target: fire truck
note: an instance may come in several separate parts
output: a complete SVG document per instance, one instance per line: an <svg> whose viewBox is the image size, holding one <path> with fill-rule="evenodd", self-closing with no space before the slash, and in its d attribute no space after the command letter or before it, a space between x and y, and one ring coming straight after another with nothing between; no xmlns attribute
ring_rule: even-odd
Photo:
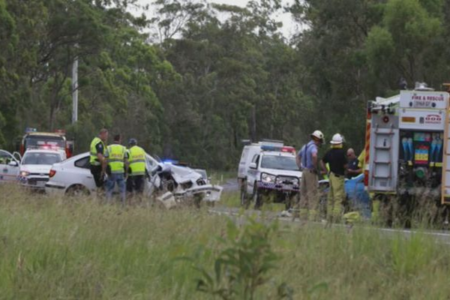
<svg viewBox="0 0 450 300"><path fill-rule="evenodd" d="M365 183L369 191L376 199L380 199L384 205L394 205L393 202L397 202L397 207L403 207L405 212L409 215L424 202L433 205L438 213L448 221L448 211L447 206L450 202L450 128L449 93L442 91L435 91L429 88L424 84L416 84L416 89L403 91L398 95L388 98L377 97L375 101L369 101L367 115L365 158Z"/></svg>
<svg viewBox="0 0 450 300"><path fill-rule="evenodd" d="M23 156L27 149L33 149L56 150L64 151L67 158L71 157L73 153L73 141L67 141L64 130L58 130L53 133L49 132L39 132L34 128L27 128L24 135L21 140L18 151L19 151L21 156Z"/></svg>

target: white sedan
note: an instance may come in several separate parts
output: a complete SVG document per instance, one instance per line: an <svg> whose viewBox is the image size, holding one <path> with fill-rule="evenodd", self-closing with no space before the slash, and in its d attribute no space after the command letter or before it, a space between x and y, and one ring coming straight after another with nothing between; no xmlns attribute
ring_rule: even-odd
<svg viewBox="0 0 450 300"><path fill-rule="evenodd" d="M189 197L193 195L200 194L204 195L204 201L219 201L222 190L221 187L206 184L201 175L189 168L176 166L170 164L160 163L147 154L146 159L147 168L152 174L152 178L146 181L145 191L145 195L151 195L156 187L169 192L176 198ZM88 195L96 190L96 186L92 175L90 171L89 153L83 153L59 163L54 164L50 172L50 180L46 183L45 187L47 194L72 195L77 195L81 194Z"/></svg>
<svg viewBox="0 0 450 300"><path fill-rule="evenodd" d="M89 153L84 153L68 159L60 163L54 164L50 172L50 179L45 186L46 192L49 194L72 195L84 194L87 195L96 190L96 185L90 170ZM147 169L152 170L157 166L157 161L147 155Z"/></svg>
<svg viewBox="0 0 450 300"><path fill-rule="evenodd" d="M25 153L20 166L20 170L18 178L19 181L23 186L38 190L44 190L46 182L49 180L50 170L53 164L58 163L64 160L66 156L63 151L47 150L27 150Z"/></svg>

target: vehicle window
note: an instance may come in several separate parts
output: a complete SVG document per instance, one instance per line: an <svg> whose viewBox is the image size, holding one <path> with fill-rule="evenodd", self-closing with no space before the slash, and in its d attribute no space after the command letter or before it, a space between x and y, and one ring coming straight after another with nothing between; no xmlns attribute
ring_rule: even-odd
<svg viewBox="0 0 450 300"><path fill-rule="evenodd" d="M261 168L275 169L284 170L298 171L298 166L296 165L296 161L294 157L284 156L263 156L261 164Z"/></svg>
<svg viewBox="0 0 450 300"><path fill-rule="evenodd" d="M9 164L12 160L12 159L9 153L4 151L0 151L0 165L5 165Z"/></svg>
<svg viewBox="0 0 450 300"><path fill-rule="evenodd" d="M243 153L242 151L241 161L243 161L247 155L248 151L248 148L244 148Z"/></svg>
<svg viewBox="0 0 450 300"><path fill-rule="evenodd" d="M57 147L63 149L65 148L65 141L63 137L53 136L27 136L24 141L24 145L26 149L31 148L38 148L45 149L45 147L49 148L53 148Z"/></svg>
<svg viewBox="0 0 450 300"><path fill-rule="evenodd" d="M257 155L256 158L255 162L257 166L259 165L260 155Z"/></svg>
<svg viewBox="0 0 450 300"><path fill-rule="evenodd" d="M51 153L27 153L24 158L22 162L23 165L52 165L56 163L61 162L61 156L57 154Z"/></svg>
<svg viewBox="0 0 450 300"><path fill-rule="evenodd" d="M75 166L79 168L90 169L90 164L89 159L90 157L88 156L83 158L82 158L78 160L75 162Z"/></svg>

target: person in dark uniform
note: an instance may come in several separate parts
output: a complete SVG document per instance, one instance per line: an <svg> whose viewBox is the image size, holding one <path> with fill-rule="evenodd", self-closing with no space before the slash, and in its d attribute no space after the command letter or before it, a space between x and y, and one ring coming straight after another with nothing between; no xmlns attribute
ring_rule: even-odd
<svg viewBox="0 0 450 300"><path fill-rule="evenodd" d="M358 158L355 154L354 150L351 148L350 147L347 151L347 157L348 163L347 172L347 176L349 179L357 176L361 174L362 172L361 168L359 166L359 162Z"/></svg>
<svg viewBox="0 0 450 300"><path fill-rule="evenodd" d="M106 145L108 138L108 129L100 129L99 136L94 138L91 143L90 148L90 169L95 181L97 188L101 188L103 186L107 163L106 154L107 149Z"/></svg>
<svg viewBox="0 0 450 300"><path fill-rule="evenodd" d="M338 133L333 136L331 143L331 149L327 151L322 160L321 159L322 174L329 174L329 188L327 200L327 207L325 207L325 214L328 219L333 222L334 217L339 217L345 212L346 208L345 181L345 173L347 169L347 162L346 153L343 148L343 143L344 141L343 136ZM328 172L326 165L330 166Z"/></svg>

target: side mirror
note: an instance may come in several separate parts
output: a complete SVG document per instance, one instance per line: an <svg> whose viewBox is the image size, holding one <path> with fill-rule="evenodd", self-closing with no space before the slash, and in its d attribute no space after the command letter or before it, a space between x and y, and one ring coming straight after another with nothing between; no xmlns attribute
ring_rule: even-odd
<svg viewBox="0 0 450 300"><path fill-rule="evenodd" d="M17 167L20 165L15 161L11 161L8 165L12 167Z"/></svg>
<svg viewBox="0 0 450 300"><path fill-rule="evenodd" d="M249 168L252 169L257 169L257 164L253 162L251 164L250 162Z"/></svg>

